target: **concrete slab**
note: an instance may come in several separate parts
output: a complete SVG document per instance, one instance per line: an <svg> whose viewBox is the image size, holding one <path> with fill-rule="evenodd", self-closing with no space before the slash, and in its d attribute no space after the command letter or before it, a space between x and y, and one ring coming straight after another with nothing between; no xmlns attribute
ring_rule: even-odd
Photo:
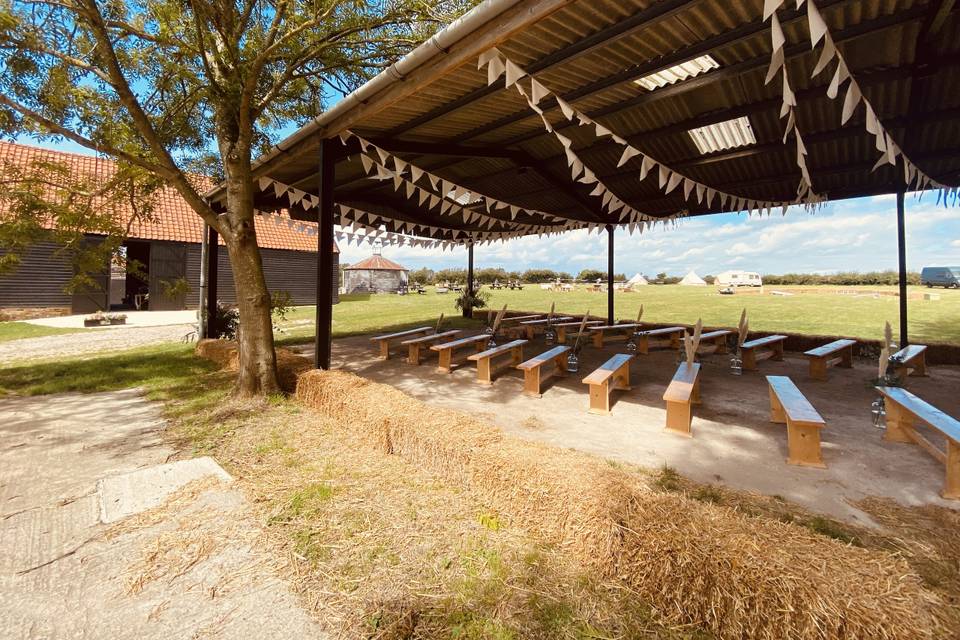
<svg viewBox="0 0 960 640"><path fill-rule="evenodd" d="M97 495L99 503L99 518L102 523L109 524L160 505L170 495L190 482L209 476L215 477L226 483L232 482L231 476L210 456L154 466L97 480Z"/></svg>
<svg viewBox="0 0 960 640"><path fill-rule="evenodd" d="M90 329L101 329L120 330L138 327L149 327L193 324L197 324L197 310L176 310L174 311L123 311L114 313L122 313L127 316L126 325L112 325ZM37 325L60 328L84 328L84 318L89 314L81 314L24 320L24 322Z"/></svg>

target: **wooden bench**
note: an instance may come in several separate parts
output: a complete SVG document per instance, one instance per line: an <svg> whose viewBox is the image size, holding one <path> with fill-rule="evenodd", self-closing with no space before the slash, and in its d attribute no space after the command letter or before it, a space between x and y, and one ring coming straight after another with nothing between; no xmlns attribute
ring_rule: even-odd
<svg viewBox="0 0 960 640"><path fill-rule="evenodd" d="M494 347L469 356L468 359L477 363L477 382L481 384L490 385L493 383L492 376L494 359L504 355L509 355L511 359L510 365L515 366L519 365L523 360L523 345L527 343L527 340L515 340L508 343Z"/></svg>
<svg viewBox="0 0 960 640"><path fill-rule="evenodd" d="M714 347L713 354L724 354L728 353L727 339L730 335L734 335L734 331L725 329L712 331L701 334L700 347L713 343Z"/></svg>
<svg viewBox="0 0 960 640"><path fill-rule="evenodd" d="M593 343L595 347L602 348L605 340L609 339L628 340L641 325L636 323L624 323L620 324L596 326L591 326L589 330L593 333ZM607 336L608 333L613 334L613 336Z"/></svg>
<svg viewBox="0 0 960 640"><path fill-rule="evenodd" d="M537 329L545 329L547 325L559 321L568 321L573 319L570 317L556 317L552 319L544 318L524 321L520 323L521 327L525 330L528 339L534 339Z"/></svg>
<svg viewBox="0 0 960 640"><path fill-rule="evenodd" d="M438 367L438 371L451 374L453 365L453 356L456 351L463 348L472 346L477 353L484 351L490 339L489 334L483 334L463 338L444 343L431 345L430 349L439 353Z"/></svg>
<svg viewBox="0 0 960 640"><path fill-rule="evenodd" d="M679 349L684 332L684 327L666 327L637 332L635 338L638 352L644 354L649 354L651 346L668 346L674 349ZM668 345L663 344L663 341L668 341Z"/></svg>
<svg viewBox="0 0 960 640"><path fill-rule="evenodd" d="M776 361L781 361L783 358L783 344L787 336L779 335L773 335L746 342L741 346L742 360L742 368L746 370L757 370L757 351L760 350L767 352L767 358Z"/></svg>
<svg viewBox="0 0 960 640"><path fill-rule="evenodd" d="M788 450L787 463L795 465L826 468L822 460L820 441L820 431L826 423L816 410L800 391L788 376L765 376L768 383L771 408L770 422L787 425Z"/></svg>
<svg viewBox="0 0 960 640"><path fill-rule="evenodd" d="M501 326L505 326L509 324L542 318L544 317L543 314L527 314L529 315L511 316L504 316L501 321ZM491 324L499 312L498 310L492 309L487 311L487 323Z"/></svg>
<svg viewBox="0 0 960 640"><path fill-rule="evenodd" d="M581 381L589 386L589 396L590 404L589 413L605 415L610 414L610 395L613 390L622 390L627 391L631 389L630 384L629 363L635 356L631 354L617 354Z"/></svg>
<svg viewBox="0 0 960 640"><path fill-rule="evenodd" d="M925 359L926 345L908 345L896 353L893 357L898 359L902 362L895 367L895 371L902 384L908 375L919 376L927 376L927 369Z"/></svg>
<svg viewBox="0 0 960 640"><path fill-rule="evenodd" d="M408 347L408 352L407 363L415 365L419 365L421 361L421 354L424 347L428 347L438 342L445 340L452 340L462 332L459 330L451 330L443 332L432 334L404 341L400 344Z"/></svg>
<svg viewBox="0 0 960 640"><path fill-rule="evenodd" d="M692 404L700 404L700 382L699 378L701 369L700 363L689 364L685 362L680 364L671 382L663 395L663 399L666 403L666 430L688 437L692 437L691 429L692 419Z"/></svg>
<svg viewBox="0 0 960 640"><path fill-rule="evenodd" d="M897 387L876 387L885 398L886 428L884 439L891 442L899 442L914 443L922 447L936 459L945 465L945 481L941 496L946 499L956 500L960 499L960 421L948 415L905 389ZM927 425L944 436L947 447L943 451L915 430L915 426L917 422Z"/></svg>
<svg viewBox="0 0 960 640"><path fill-rule="evenodd" d="M853 359L853 347L857 341L849 339L840 339L807 351L803 354L809 358L809 376L816 380L826 381L828 377L827 373L830 362L835 359L839 360L837 365L846 368L851 368Z"/></svg>
<svg viewBox="0 0 960 640"><path fill-rule="evenodd" d="M383 335L370 338L371 341L379 344L379 358L385 360L390 358L390 341L406 338L427 333L433 331L433 327L420 327L417 328L390 334Z"/></svg>
<svg viewBox="0 0 960 640"><path fill-rule="evenodd" d="M570 347L564 346L557 346L518 365L517 369L524 370L524 394L536 397L541 397L542 370L543 366L552 363L554 367L553 374L561 377L566 375L567 369L567 357Z"/></svg>
<svg viewBox="0 0 960 640"><path fill-rule="evenodd" d="M564 322L555 324L554 327L557 332L557 342L563 345L566 341L567 333L567 329L574 329L572 334L575 338L578 332L576 331L581 325L583 321L572 321L570 322ZM602 324L602 321L598 320L588 320L585 326L585 331L594 326Z"/></svg>

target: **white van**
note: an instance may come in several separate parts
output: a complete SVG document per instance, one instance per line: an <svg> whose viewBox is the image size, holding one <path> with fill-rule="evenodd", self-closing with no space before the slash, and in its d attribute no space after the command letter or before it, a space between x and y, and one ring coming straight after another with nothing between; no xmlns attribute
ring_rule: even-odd
<svg viewBox="0 0 960 640"><path fill-rule="evenodd" d="M720 287L739 286L762 287L762 279L759 273L742 271L726 271L717 275L715 279L715 284Z"/></svg>

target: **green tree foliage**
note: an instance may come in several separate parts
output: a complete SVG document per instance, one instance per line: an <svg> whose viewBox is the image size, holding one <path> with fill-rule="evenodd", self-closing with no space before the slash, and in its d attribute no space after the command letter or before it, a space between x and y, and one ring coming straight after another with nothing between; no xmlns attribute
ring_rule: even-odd
<svg viewBox="0 0 960 640"><path fill-rule="evenodd" d="M411 283L417 283L425 285L432 284L435 282L436 273L432 270L428 268L422 268L408 272L408 278Z"/></svg>
<svg viewBox="0 0 960 640"><path fill-rule="evenodd" d="M888 271L858 272L843 272L828 275L818 274L806 274L790 273L782 275L763 275L762 280L765 285L825 285L848 286L860 285L869 286L897 285L899 281L898 271ZM920 285L920 274L916 272L907 272L907 284Z"/></svg>
<svg viewBox="0 0 960 640"><path fill-rule="evenodd" d="M242 324L238 391L245 396L278 391L268 293L254 227L252 159L275 141L279 127L314 119L332 98L356 88L474 2L466 0L433 3L426 0L393 0L387 3L346 0L189 0L2 0L0 8L0 135L67 139L119 161L173 187L189 206L223 238L230 258ZM225 183L225 197L220 211L203 198L210 183L195 179L198 173Z"/></svg>

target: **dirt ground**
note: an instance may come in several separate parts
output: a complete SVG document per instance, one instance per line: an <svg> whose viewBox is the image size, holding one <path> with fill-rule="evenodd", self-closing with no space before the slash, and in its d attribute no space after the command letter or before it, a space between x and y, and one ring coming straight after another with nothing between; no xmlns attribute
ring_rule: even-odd
<svg viewBox="0 0 960 640"><path fill-rule="evenodd" d="M277 559L257 543L261 530L240 490L212 481L189 485L163 506L107 525L103 524L96 480L163 463L175 453L163 440L159 407L143 399L135 389L87 395L68 394L27 398L0 398L0 575L0 607L3 638L257 638L324 637L278 575Z"/></svg>
<svg viewBox="0 0 960 640"><path fill-rule="evenodd" d="M408 365L399 351L388 361L378 360L367 336L334 341L334 365L377 381L388 383L428 403L459 409L487 418L507 432L526 438L647 467L671 466L692 480L782 497L820 513L858 524L877 524L853 504L868 496L889 497L904 505L936 504L958 510L960 503L939 498L944 476L943 466L917 446L882 441L883 431L872 425L871 404L877 395L868 382L876 376L876 362L857 359L853 369L831 368L828 383L811 380L806 358L789 352L783 362L761 361L758 371L735 376L729 370L729 355L704 355L701 388L703 404L695 408L691 439L664 432L665 412L662 395L676 369L677 353L667 350L637 356L631 365L631 391L615 393L611 416L588 415L588 392L580 380L611 356L625 349L622 342L609 344L601 351L589 345L583 349L579 373L549 381L542 399L522 395L522 372L506 369L490 388L477 384L473 362L448 374L438 373L434 353L419 367ZM821 435L825 470L787 465L786 426L769 423L769 401L765 375L789 375L828 423ZM907 388L950 415L960 415L960 366L933 366L929 378L910 377ZM546 350L542 336L524 347L527 358Z"/></svg>

